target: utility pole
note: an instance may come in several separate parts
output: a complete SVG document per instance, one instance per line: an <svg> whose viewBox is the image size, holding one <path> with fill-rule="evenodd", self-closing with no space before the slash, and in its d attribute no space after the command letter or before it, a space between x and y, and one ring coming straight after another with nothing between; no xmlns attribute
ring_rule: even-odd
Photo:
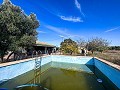
<svg viewBox="0 0 120 90"><path fill-rule="evenodd" d="M64 36L60 35L59 35L62 39L62 43L64 40Z"/></svg>

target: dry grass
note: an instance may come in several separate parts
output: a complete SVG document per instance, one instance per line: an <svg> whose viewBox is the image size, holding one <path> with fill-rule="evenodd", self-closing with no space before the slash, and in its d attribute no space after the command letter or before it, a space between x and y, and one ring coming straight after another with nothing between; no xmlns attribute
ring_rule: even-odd
<svg viewBox="0 0 120 90"><path fill-rule="evenodd" d="M111 50L101 53L95 52L93 56L92 54L92 56L98 57L105 60L109 61L116 64L120 65L120 50L116 51L118 50Z"/></svg>

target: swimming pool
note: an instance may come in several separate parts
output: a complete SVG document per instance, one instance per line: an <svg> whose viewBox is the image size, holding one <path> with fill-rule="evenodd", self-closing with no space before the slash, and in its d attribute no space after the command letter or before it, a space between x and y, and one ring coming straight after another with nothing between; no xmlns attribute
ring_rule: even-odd
<svg viewBox="0 0 120 90"><path fill-rule="evenodd" d="M35 62L34 60L29 60L24 62L13 64L8 66L4 66L0 67L0 80L6 80L6 81L1 83L0 86L0 88L9 88L9 90L12 90L16 87L23 84L28 84L35 83L40 84L50 90L119 90L120 86L119 88L120 82L119 84L120 77L119 79L120 71L100 61L95 58L90 57L64 56L54 55L52 56L47 56L42 58L42 62L41 63L42 67L40 71L42 74L38 75L39 76L35 78L35 74L34 70ZM97 80L102 80L102 83L101 83ZM6 71L7 75L5 73Z"/></svg>

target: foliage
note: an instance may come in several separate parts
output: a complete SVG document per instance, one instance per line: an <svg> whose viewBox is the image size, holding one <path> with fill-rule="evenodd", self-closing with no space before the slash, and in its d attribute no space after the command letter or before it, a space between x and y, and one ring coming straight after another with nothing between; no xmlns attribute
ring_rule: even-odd
<svg viewBox="0 0 120 90"><path fill-rule="evenodd" d="M72 55L73 54L77 54L78 52L78 48L77 43L69 38L70 39L66 39L62 42L61 42L60 46L60 50L61 50L63 54L68 54Z"/></svg>
<svg viewBox="0 0 120 90"><path fill-rule="evenodd" d="M120 50L120 46L109 46L109 50Z"/></svg>
<svg viewBox="0 0 120 90"><path fill-rule="evenodd" d="M109 42L106 40L101 38L95 37L97 38L93 38L89 40L88 41L86 45L86 48L93 53L95 51L100 51L101 53L105 50L107 49Z"/></svg>
<svg viewBox="0 0 120 90"><path fill-rule="evenodd" d="M39 26L39 23L34 14L30 14L29 16L25 14L21 8L12 4L9 0L4 0L4 1L0 6L0 56L3 61L3 57L8 50L13 51L14 51L14 52L19 50L19 48L25 48L30 46L34 44L35 44L36 40L36 34L37 36L36 28L40 27Z"/></svg>

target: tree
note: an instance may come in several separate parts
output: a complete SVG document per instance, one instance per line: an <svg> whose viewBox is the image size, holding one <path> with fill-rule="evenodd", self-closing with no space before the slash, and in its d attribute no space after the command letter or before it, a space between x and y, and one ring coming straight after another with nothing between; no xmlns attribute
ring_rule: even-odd
<svg viewBox="0 0 120 90"><path fill-rule="evenodd" d="M85 40L81 39L80 39L76 41L78 42L77 43L78 47L80 47L85 48L87 43Z"/></svg>
<svg viewBox="0 0 120 90"><path fill-rule="evenodd" d="M70 55L78 53L78 48L77 43L69 38L70 39L66 39L62 42L61 42L60 46L60 50L61 50L63 54L70 54Z"/></svg>
<svg viewBox="0 0 120 90"><path fill-rule="evenodd" d="M22 11L20 7L14 5L8 0L4 0L4 1L0 6L0 55L2 62L3 60L3 58L5 54L6 54L8 50L13 51L13 53L17 52L20 48L26 48L31 46L35 44L36 42L36 38L37 40L36 36L37 34L36 30L39 26L39 23L34 14L30 14L29 16Z"/></svg>
<svg viewBox="0 0 120 90"><path fill-rule="evenodd" d="M120 46L109 46L109 50L120 50Z"/></svg>
<svg viewBox="0 0 120 90"><path fill-rule="evenodd" d="M106 40L101 38L95 37L97 38L93 38L89 40L88 41L86 47L87 49L93 53L95 52L93 51L100 51L101 53L105 50L106 50L109 44L110 43Z"/></svg>

